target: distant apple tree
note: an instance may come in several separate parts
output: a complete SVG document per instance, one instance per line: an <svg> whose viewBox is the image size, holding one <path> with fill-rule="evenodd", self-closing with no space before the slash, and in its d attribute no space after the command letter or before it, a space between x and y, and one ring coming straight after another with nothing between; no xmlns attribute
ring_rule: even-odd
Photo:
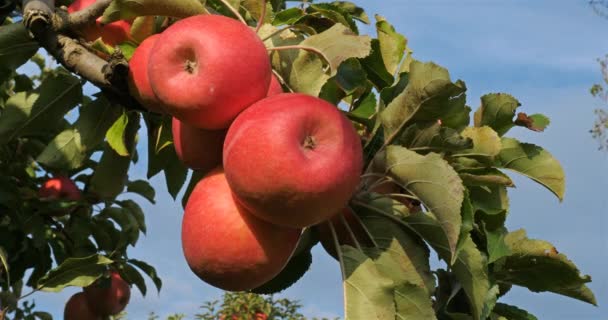
<svg viewBox="0 0 608 320"><path fill-rule="evenodd" d="M504 226L509 210L508 189L514 186L507 172L522 174L562 199L564 195L564 170L558 161L542 147L505 136L512 129L542 132L550 122L544 115L519 112L520 101L505 92L484 94L475 112L466 103L466 83L452 79L447 70L436 63L416 60L406 38L379 14L372 21L361 7L348 1L331 2L268 0L102 0L80 12L67 14L68 0L0 0L0 319L52 319L29 301L39 291L59 292L68 286L86 287L112 268L145 295L148 291L144 274L161 290L161 278L144 257L130 256L129 251L146 231L145 217L155 218L141 210L138 200L155 201L155 191L147 180L132 180L129 174L136 166L147 166L147 179L163 173L170 195L183 203L202 174L188 171L177 158L172 142L170 117L146 111L129 93L127 82L128 60L139 42L183 17L211 13L240 18L256 30L269 50L269 59L285 90L318 96L338 106L357 128L364 150L365 167L359 189L348 204L365 231L365 240L355 236L349 242L338 237L332 225L332 244L342 275L344 291L344 317L348 319L536 319L531 313L499 301L515 285L537 292L552 292L596 305L594 295L586 285L591 280L549 242L528 237L524 230L509 230ZM252 292L270 294L286 289L305 275L312 261L311 249L319 240L317 228L306 228L299 246L284 270L274 279ZM131 40L112 47L99 40L87 41L78 37L82 26L102 15L102 22L132 19ZM47 177L65 175L76 181L84 196L78 201L40 199L37 192ZM430 250L435 251L444 263L440 269L430 269ZM146 163L142 163L136 146L142 138L147 139ZM374 23L376 35L359 35L360 25ZM83 93L87 83L99 89L92 96Z"/></svg>

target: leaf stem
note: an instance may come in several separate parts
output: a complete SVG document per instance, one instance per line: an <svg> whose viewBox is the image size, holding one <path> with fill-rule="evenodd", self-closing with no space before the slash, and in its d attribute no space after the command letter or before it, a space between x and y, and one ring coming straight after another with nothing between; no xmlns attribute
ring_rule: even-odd
<svg viewBox="0 0 608 320"><path fill-rule="evenodd" d="M338 241L337 234L330 220L327 220L325 223L327 224L329 228L332 235L332 237L340 265L342 277L342 281L346 280L346 272L342 253L340 249L340 245Z"/></svg>
<svg viewBox="0 0 608 320"><path fill-rule="evenodd" d="M228 3L227 0L218 0L225 6L236 16L238 20L242 22L243 24L247 25L246 21L244 19L240 13L239 14L238 10Z"/></svg>
<svg viewBox="0 0 608 320"><path fill-rule="evenodd" d="M361 246L356 236L352 230L349 223L347 221L344 216L344 214L340 214L339 216L342 223L347 231L349 235L352 239L356 247L359 251L363 251Z"/></svg>
<svg viewBox="0 0 608 320"><path fill-rule="evenodd" d="M258 33L264 22L266 14L266 9L267 7L266 0L261 0L262 4L262 9L260 18L258 20L255 32Z"/></svg>

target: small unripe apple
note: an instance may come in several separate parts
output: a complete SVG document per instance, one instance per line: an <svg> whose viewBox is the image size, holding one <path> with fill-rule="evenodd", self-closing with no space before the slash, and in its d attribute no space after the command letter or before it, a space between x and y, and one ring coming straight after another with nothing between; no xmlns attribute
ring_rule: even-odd
<svg viewBox="0 0 608 320"><path fill-rule="evenodd" d="M267 96L271 96L283 93L283 89L279 81L275 75L273 73L271 79L270 84L268 90Z"/></svg>
<svg viewBox="0 0 608 320"><path fill-rule="evenodd" d="M222 154L223 144L226 134L226 130L209 130L196 128L173 117L172 124L172 131L175 149L180 160L187 166L193 169L207 172L222 165Z"/></svg>
<svg viewBox="0 0 608 320"><path fill-rule="evenodd" d="M235 202L222 168L214 170L198 182L191 194L186 205L182 223L182 246L185 258L192 271L205 282L221 289L231 291L241 291L253 289L272 279L284 268L295 249L302 230L273 225L254 216Z"/></svg>
<svg viewBox="0 0 608 320"><path fill-rule="evenodd" d="M111 271L109 279L102 279L89 286L84 288L85 297L94 312L105 316L117 314L124 310L130 299L130 288L127 282L123 280L121 276L116 271Z"/></svg>
<svg viewBox="0 0 608 320"><path fill-rule="evenodd" d="M70 297L65 306L64 311L64 320L103 320L102 316L97 314L92 310L87 301L83 292L78 292Z"/></svg>
<svg viewBox="0 0 608 320"><path fill-rule="evenodd" d="M82 196L80 191L75 183L69 178L65 176L56 176L58 177L51 178L45 181L41 187L38 192L39 197L43 198L63 200L76 201L80 200Z"/></svg>
<svg viewBox="0 0 608 320"><path fill-rule="evenodd" d="M337 107L321 99L303 94L285 93L260 100L240 114L230 127L224 145L223 161L227 179L239 203L264 220L278 225L296 227L310 226L328 219L345 206L358 186L362 167L362 149L359 137L351 123Z"/></svg>
<svg viewBox="0 0 608 320"><path fill-rule="evenodd" d="M186 18L178 21L163 31L153 48L149 60L149 73L150 83L155 94L164 105L167 112L180 120L200 128L211 130L226 129L238 114L253 103L266 96L271 76L271 67L266 48L256 33L244 24L234 19L219 15L206 14Z"/></svg>
<svg viewBox="0 0 608 320"><path fill-rule="evenodd" d="M155 34L147 38L137 47L129 61L129 75L128 80L129 90L131 94L139 103L150 111L158 113L164 113L162 105L152 90L149 80L148 73L148 63L150 52L159 35Z"/></svg>
<svg viewBox="0 0 608 320"><path fill-rule="evenodd" d="M318 233L319 239L323 247L328 254L337 260L339 259L336 250L336 245L329 224L333 226L336 236L339 245L348 245L352 247L357 247L355 240L362 246L366 247L372 245L371 239L359 220L354 215L351 209L347 207L342 210L330 219L315 226Z"/></svg>
<svg viewBox="0 0 608 320"><path fill-rule="evenodd" d="M101 16L95 22L84 27L81 33L87 41L93 41L100 37L101 37L104 42L111 46L114 46L131 39L130 33L131 23L123 20L118 21L103 25L101 22ZM84 9L95 3L96 0L75 0L68 8L68 13L76 12Z"/></svg>

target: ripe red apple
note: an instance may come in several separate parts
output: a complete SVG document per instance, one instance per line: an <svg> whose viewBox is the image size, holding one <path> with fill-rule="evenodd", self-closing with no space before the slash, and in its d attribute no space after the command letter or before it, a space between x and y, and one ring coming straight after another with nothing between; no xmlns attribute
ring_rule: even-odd
<svg viewBox="0 0 608 320"><path fill-rule="evenodd" d="M172 131L175 149L180 160L188 167L205 172L209 171L222 164L222 154L223 144L226 134L226 130L207 130L194 127L175 118L172 119Z"/></svg>
<svg viewBox="0 0 608 320"><path fill-rule="evenodd" d="M45 181L41 187L38 192L39 197L43 198L65 200L73 201L77 201L81 199L81 193L76 184L69 178L65 176L56 176L58 177L51 178Z"/></svg>
<svg viewBox="0 0 608 320"><path fill-rule="evenodd" d="M274 224L295 227L311 226L327 219L345 207L358 185L362 168L362 149L359 137L351 123L337 107L321 99L303 94L285 93L263 99L241 113L230 127L224 145L223 162L228 182L239 202L257 216Z"/></svg>
<svg viewBox="0 0 608 320"><path fill-rule="evenodd" d="M210 130L226 129L240 112L256 101L265 97L268 91L271 75L271 66L264 44L253 30L236 20L224 16L207 14L182 19L172 25L162 33L152 50L148 66L150 83L156 95L165 106L166 111L175 117L194 126Z"/></svg>
<svg viewBox="0 0 608 320"><path fill-rule="evenodd" d="M129 62L129 75L128 80L129 90L133 97L143 106L153 112L160 113L164 113L162 105L152 90L149 80L148 73L148 63L150 52L159 35L155 34L145 39L135 50Z"/></svg>
<svg viewBox="0 0 608 320"><path fill-rule="evenodd" d="M114 46L131 39L130 33L131 23L123 20L110 23L105 25L101 24L101 17L99 17L94 24L87 25L82 31L84 38L89 41L93 41L100 37L101 37L103 41L109 45ZM68 8L68 13L71 13L82 10L93 4L97 0L75 0Z"/></svg>
<svg viewBox="0 0 608 320"><path fill-rule="evenodd" d="M279 81L275 75L273 73L271 79L270 84L268 90L267 96L271 96L283 93L283 89Z"/></svg>
<svg viewBox="0 0 608 320"><path fill-rule="evenodd" d="M338 257L335 244L331 230L328 224L330 223L333 227L335 231L339 245L347 245L357 248L356 244L345 223L346 223L361 246L371 246L372 242L368 234L350 208L346 207L330 219L315 226L318 233L320 242L327 253L338 261Z"/></svg>
<svg viewBox="0 0 608 320"><path fill-rule="evenodd" d="M102 316L97 314L91 309L83 292L79 292L70 297L70 298L66 304L64 310L64 320L103 320Z"/></svg>
<svg viewBox="0 0 608 320"><path fill-rule="evenodd" d="M269 316L264 313L260 312L256 312L255 317L255 319L253 320L267 320Z"/></svg>
<svg viewBox="0 0 608 320"><path fill-rule="evenodd" d="M124 310L130 299L130 288L127 282L123 280L117 272L111 271L109 279L102 279L89 286L84 288L85 296L92 310L98 314L106 316L117 314Z"/></svg>
<svg viewBox="0 0 608 320"><path fill-rule="evenodd" d="M200 279L220 289L232 291L241 291L253 289L275 277L286 265L297 244L302 230L277 226L256 218L235 202L221 166L211 172L196 185L186 205L182 223L182 245L185 258L190 268Z"/></svg>

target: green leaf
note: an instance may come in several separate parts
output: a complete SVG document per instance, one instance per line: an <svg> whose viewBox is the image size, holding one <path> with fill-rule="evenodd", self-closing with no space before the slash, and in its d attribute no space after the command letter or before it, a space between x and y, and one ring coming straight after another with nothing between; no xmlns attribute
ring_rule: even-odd
<svg viewBox="0 0 608 320"><path fill-rule="evenodd" d="M37 311L36 311L32 313L37 319L44 320L53 320L53 318L51 314L47 312Z"/></svg>
<svg viewBox="0 0 608 320"><path fill-rule="evenodd" d="M499 185L509 187L514 187L514 184L510 177L503 173L499 170L494 168L486 168L488 169L476 170L472 170L468 172L464 172L458 173L466 186L484 186Z"/></svg>
<svg viewBox="0 0 608 320"><path fill-rule="evenodd" d="M499 136L503 136L506 132L514 126L513 119L515 116L516 109L522 104L511 95L502 93L494 93L492 94L488 94L481 97L481 105L475 113L474 118L474 124L476 127L489 126L497 132Z"/></svg>
<svg viewBox="0 0 608 320"><path fill-rule="evenodd" d="M494 186L476 187L469 187L471 201L475 212L481 211L488 215L497 215L506 214L509 208L509 200L506 187L498 185L492 185Z"/></svg>
<svg viewBox="0 0 608 320"><path fill-rule="evenodd" d="M488 257L488 263L493 263L499 259L503 257L507 256L511 254L511 250L506 243L505 238L508 233L507 229L504 227L500 227L494 230L490 230L486 229L484 224L483 228L486 238L486 242Z"/></svg>
<svg viewBox="0 0 608 320"><path fill-rule="evenodd" d="M477 248L471 238L467 237L455 263L452 267L455 274L462 286L469 300L474 319L481 319L484 306L490 287L488 275L487 263L486 259Z"/></svg>
<svg viewBox="0 0 608 320"><path fill-rule="evenodd" d="M435 285L434 278L431 272L429 264L429 251L425 244L416 236L409 233L393 221L384 216L376 214L369 215L360 215L361 221L378 247L372 248L363 248L366 255L372 258L376 264L377 269L386 277L391 279L397 285L413 284L418 287L425 289L427 298L430 302L430 295L434 291Z"/></svg>
<svg viewBox="0 0 608 320"><path fill-rule="evenodd" d="M127 192L132 192L140 195L149 201L154 204L155 202L155 191L148 181L142 180L138 180L134 181L130 181L127 185Z"/></svg>
<svg viewBox="0 0 608 320"><path fill-rule="evenodd" d="M288 9L278 12L272 21L272 25L276 26L285 25L292 25L305 15L305 12L301 8L297 7L293 7Z"/></svg>
<svg viewBox="0 0 608 320"><path fill-rule="evenodd" d="M464 150L472 147L472 140L462 136L454 129L442 126L436 122L430 123L414 123L405 129L401 134L397 140L398 144L418 153L437 152L443 152Z"/></svg>
<svg viewBox="0 0 608 320"><path fill-rule="evenodd" d="M207 11L204 6L204 1L194 0L114 0L105 11L103 16L101 22L105 24L120 20L127 20L141 16L156 16L156 15L173 17L178 18L182 18L207 13Z"/></svg>
<svg viewBox="0 0 608 320"><path fill-rule="evenodd" d="M382 90L383 88L391 86L395 80L392 74L387 71L383 60L379 42L378 39L372 39L370 44L371 50L369 55L361 60L362 64L368 75L368 79L375 85L378 90Z"/></svg>
<svg viewBox="0 0 608 320"><path fill-rule="evenodd" d="M123 110L122 114L113 124L106 133L106 139L108 143L116 153L122 156L128 156L129 152L125 144L125 136L126 130L129 120L127 113Z"/></svg>
<svg viewBox="0 0 608 320"><path fill-rule="evenodd" d="M164 152L164 148L172 148L171 120L172 116L160 116L149 113L143 116L146 123L148 140L148 159L147 178L150 179L160 172L161 172L167 161L166 152Z"/></svg>
<svg viewBox="0 0 608 320"><path fill-rule="evenodd" d="M167 156L169 160L164 168L164 172L167 188L173 199L177 199L176 198L179 192L182 188L186 181L188 173L188 168L184 166L183 162L179 159L176 153L174 148L167 148L166 150Z"/></svg>
<svg viewBox="0 0 608 320"><path fill-rule="evenodd" d="M344 263L343 268L343 275L345 319L366 319L373 320L392 319L396 318L396 308L394 300L394 285L392 281L381 273L372 259L371 259L361 252L351 247L345 246L343 250L342 258Z"/></svg>
<svg viewBox="0 0 608 320"><path fill-rule="evenodd" d="M417 197L441 225L442 230L448 240L448 249L450 253L450 263L455 257L456 247L462 222L461 209L464 196L464 187L458 175L454 170L440 155L433 153L423 156L399 146L389 146L386 151L386 164L387 172L405 189Z"/></svg>
<svg viewBox="0 0 608 320"><path fill-rule="evenodd" d="M382 59L385 65L387 71L391 74L395 74L400 66L402 60L407 46L407 39L402 35L395 31L395 29L383 16L376 15L376 28Z"/></svg>
<svg viewBox="0 0 608 320"><path fill-rule="evenodd" d="M361 88L365 88L367 84L367 74L363 69L360 63L357 59L352 58L347 60L340 64L338 68L338 72L336 76L336 80L339 86L345 93L349 95L354 93L357 89Z"/></svg>
<svg viewBox="0 0 608 320"><path fill-rule="evenodd" d="M515 139L509 138L502 138L502 149L497 160L497 166L518 172L530 178L544 186L557 196L562 202L565 190L565 184L564 171L561 165L549 152L538 146L526 143L521 143Z"/></svg>
<svg viewBox="0 0 608 320"><path fill-rule="evenodd" d="M128 179L128 171L131 162L131 158L118 155L113 149L106 144L104 151L100 160L96 167L89 184L89 191L104 200L112 200L122 192Z"/></svg>
<svg viewBox="0 0 608 320"><path fill-rule="evenodd" d="M329 29L319 34L311 36L307 38L297 45L300 51L295 59L288 74L283 74L289 81L290 86L296 91L306 93L314 96L318 96L322 86L329 77L337 75L339 65L349 58L362 58L368 55L371 49L370 40L369 36L359 36L355 34L348 28L340 24L337 24ZM324 63L328 64L330 69L328 74L326 74L323 67Z"/></svg>
<svg viewBox="0 0 608 320"><path fill-rule="evenodd" d="M162 281L158 276L156 271L155 268L146 263L146 262L135 259L129 259L128 262L129 263L136 266L149 276L152 280L156 287L159 293L162 286Z"/></svg>
<svg viewBox="0 0 608 320"><path fill-rule="evenodd" d="M101 95L99 98L81 108L79 117L75 124L58 135L50 142L38 157L37 161L49 167L69 170L80 168L88 158L93 151L103 142L105 132L120 114L120 108L113 105Z"/></svg>
<svg viewBox="0 0 608 320"><path fill-rule="evenodd" d="M120 226L122 235L124 235L125 239L128 240L128 243L134 246L137 241L139 237L139 224L135 218L132 214L128 214L129 210L124 208L112 207L107 207L99 213L99 216L107 219L109 218L113 220Z"/></svg>
<svg viewBox="0 0 608 320"><path fill-rule="evenodd" d="M131 36L139 43L143 42L147 37L151 36L154 32L155 16L142 16L144 17L139 17L134 20L130 32Z"/></svg>
<svg viewBox="0 0 608 320"><path fill-rule="evenodd" d="M492 161L501 151L501 140L497 133L491 128L487 126L482 127L467 127L460 133L463 137L471 139L473 143L473 147L467 150L463 150L458 153L459 156L465 156L479 158L487 158Z"/></svg>
<svg viewBox="0 0 608 320"><path fill-rule="evenodd" d="M509 320L536 320L538 318L524 310L514 306L502 303L497 303L493 310L496 315L502 316Z"/></svg>
<svg viewBox="0 0 608 320"><path fill-rule="evenodd" d="M38 94L27 94L23 92L15 94L7 101L6 106L0 117L0 144L3 144L15 138L22 136L29 136L43 133L51 131L56 127L63 122L64 115L82 100L82 88L79 79L69 74L62 72L47 76L38 89Z"/></svg>
<svg viewBox="0 0 608 320"><path fill-rule="evenodd" d="M547 241L528 239L524 230L519 230L510 233L504 238L512 254L499 260L495 263L494 274L498 281L523 286L534 292L550 291L596 305L595 294L584 284L591 281L591 276L583 276L575 265L564 255L558 252L554 246Z"/></svg>
<svg viewBox="0 0 608 320"><path fill-rule="evenodd" d="M470 110L465 105L466 97L465 92L466 88L463 82L459 81L452 83L447 70L433 63L425 63L414 61L410 65L409 81L405 90L396 96L381 114L381 120L387 135L395 134L407 127L410 121L425 121L434 122L440 119L443 125L459 130L468 124L468 114Z"/></svg>
<svg viewBox="0 0 608 320"><path fill-rule="evenodd" d="M287 264L281 272L271 280L260 286L251 290L251 292L259 294L272 294L280 292L290 287L303 277L309 269L312 263L312 255L310 250L301 252L299 255L292 256Z"/></svg>
<svg viewBox="0 0 608 320"><path fill-rule="evenodd" d="M72 286L85 287L91 284L103 275L108 265L114 262L103 256L95 254L87 257L79 258L69 258L40 279L37 286L43 291L58 292L68 286Z"/></svg>
<svg viewBox="0 0 608 320"><path fill-rule="evenodd" d="M17 22L8 25L0 26L0 83L4 82L12 73L12 72L25 63L36 53L39 47L38 43L31 37L29 32L21 22Z"/></svg>
<svg viewBox="0 0 608 320"><path fill-rule="evenodd" d="M311 4L305 9L310 16L317 17L320 15L336 23L339 23L348 28L352 30L353 32L358 33L358 29L356 24L352 17L346 12L339 7L329 3L320 3L316 4Z"/></svg>
<svg viewBox="0 0 608 320"><path fill-rule="evenodd" d="M119 273L124 277L127 282L134 284L138 288L141 293L144 298L148 290L147 289L144 279L140 273L136 268L129 264L122 264L119 269Z"/></svg>
<svg viewBox="0 0 608 320"><path fill-rule="evenodd" d="M206 175L206 172L205 172L198 170L193 170L190 179L183 196L182 197L182 207L185 208L188 200L197 183Z"/></svg>
<svg viewBox="0 0 608 320"><path fill-rule="evenodd" d="M428 293L425 288L419 286L411 283L403 283L396 288L395 293L395 301L397 312L395 319L429 320L437 319L433 307L432 300L428 297Z"/></svg>
<svg viewBox="0 0 608 320"><path fill-rule="evenodd" d="M355 4L351 2L347 1L335 1L330 3L332 4L332 5L341 9L342 11L347 13L352 17L366 24L370 23L369 19L363 8L359 7Z"/></svg>
<svg viewBox="0 0 608 320"><path fill-rule="evenodd" d="M147 231L145 220L145 216L141 208L135 201L131 200L124 200L116 202L121 206L128 211L135 220L139 229L142 233L146 234L146 229Z"/></svg>

